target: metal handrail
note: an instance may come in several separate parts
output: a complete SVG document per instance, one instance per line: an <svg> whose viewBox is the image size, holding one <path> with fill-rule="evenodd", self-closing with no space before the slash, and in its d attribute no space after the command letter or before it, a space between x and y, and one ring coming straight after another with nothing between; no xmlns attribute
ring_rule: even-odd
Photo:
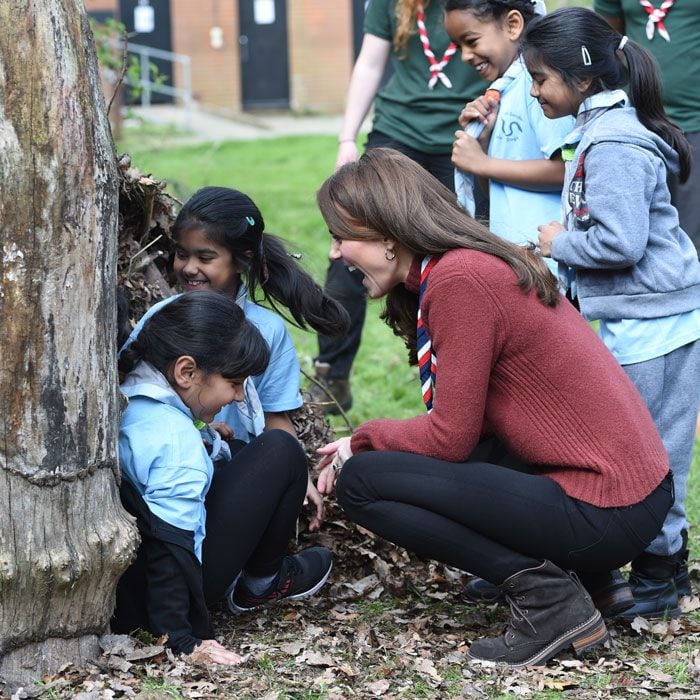
<svg viewBox="0 0 700 700"><path fill-rule="evenodd" d="M186 127L191 128L192 106L193 108L191 71L191 56L176 53L156 48L128 42L127 51L139 55L140 67L140 76L138 82L133 82L125 75L124 83L141 88L141 107L146 115L151 105L151 93L156 92L182 99ZM176 87L164 84L160 85L151 80L150 69L150 58L158 58L182 64L182 87Z"/></svg>

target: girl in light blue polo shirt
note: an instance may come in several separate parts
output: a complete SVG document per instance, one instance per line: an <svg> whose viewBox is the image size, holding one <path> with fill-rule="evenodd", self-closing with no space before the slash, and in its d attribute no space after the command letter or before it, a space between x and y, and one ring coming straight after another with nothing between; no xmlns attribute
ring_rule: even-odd
<svg viewBox="0 0 700 700"><path fill-rule="evenodd" d="M520 37L527 24L535 15L535 4L529 0L447 0L445 7L445 29L459 48L462 60L473 68L500 93L500 100L485 95L467 104L460 117L460 124L464 127L476 120L486 126L478 140L464 131L457 131L453 151L453 163L459 170L472 175L483 183L489 199L489 228L495 233L517 244L526 245L537 240L537 226L544 220L559 219L561 210L560 198L564 175L564 166L560 154L561 141L572 128L573 120L570 116L554 120L545 118L536 99L530 96L531 80L520 55Z"/></svg>

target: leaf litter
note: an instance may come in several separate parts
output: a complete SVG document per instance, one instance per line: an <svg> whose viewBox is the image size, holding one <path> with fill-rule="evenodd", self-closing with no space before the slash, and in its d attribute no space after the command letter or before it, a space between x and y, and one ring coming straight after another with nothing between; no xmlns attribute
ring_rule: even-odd
<svg viewBox="0 0 700 700"><path fill-rule="evenodd" d="M224 604L217 604L212 611L217 640L248 659L237 667L212 666L174 655L164 647L165 640L151 640L145 644L132 637L106 635L102 638L103 656L83 670L70 666L31 689L24 689L15 697L100 699L107 698L252 698L345 700L351 698L427 698L560 697L595 698L635 697L700 698L700 602L697 596L682 599L683 616L677 620L609 622L611 640L607 649L580 658L566 652L543 668L510 669L484 662L470 662L466 656L471 641L486 634L499 634L507 615L503 606L474 606L459 595L469 577L458 570L415 557L345 520L337 504L328 503L328 518L321 533L310 533L300 526L297 548L323 544L335 551L334 569L329 584L311 599L263 609L247 616L232 616Z"/></svg>

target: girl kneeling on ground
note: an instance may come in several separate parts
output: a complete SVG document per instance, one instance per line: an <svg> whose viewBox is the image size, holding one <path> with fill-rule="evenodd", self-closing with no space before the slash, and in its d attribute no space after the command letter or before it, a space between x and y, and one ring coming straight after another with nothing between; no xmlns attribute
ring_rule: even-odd
<svg viewBox="0 0 700 700"><path fill-rule="evenodd" d="M177 652L191 653L196 647L205 658L214 663L237 664L242 658L214 641L207 605L227 597L231 610L242 613L281 599L299 599L315 593L326 581L332 566L331 553L323 547L311 548L289 557L285 553L305 496L308 475L305 455L298 441L284 430L265 431L231 456L227 443L208 425L223 406L242 400L245 378L264 372L271 353L264 339L233 299L216 292L203 291L178 297L149 317L134 342L121 353L120 368L128 373L120 389L130 400L122 417L119 438L119 455L122 471L121 498L127 510L135 516L141 537L137 558L119 582L112 630L127 633L139 627L167 637L167 645Z"/></svg>
<svg viewBox="0 0 700 700"><path fill-rule="evenodd" d="M627 376L576 309L559 293L555 279L540 257L489 232L459 207L454 195L405 157L390 150L376 149L331 175L318 193L318 203L333 238L331 256L361 270L369 297L388 296L384 319L407 344L411 364L419 364L426 414L405 420L373 420L361 425L352 435L323 447L318 489L327 494L336 486L337 496L349 519L418 554L473 573L499 586L511 604L512 616L502 636L474 641L469 656L519 666L544 663L570 644L581 651L606 641L606 626L593 601L611 586L610 571L635 558L655 537L674 498L666 453L645 404Z"/></svg>

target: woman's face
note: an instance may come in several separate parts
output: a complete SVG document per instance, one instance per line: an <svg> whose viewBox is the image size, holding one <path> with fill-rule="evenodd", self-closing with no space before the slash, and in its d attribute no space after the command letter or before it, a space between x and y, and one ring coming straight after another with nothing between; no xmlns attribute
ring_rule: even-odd
<svg viewBox="0 0 700 700"><path fill-rule="evenodd" d="M395 241L391 239L360 240L346 239L333 235L331 249L329 255L330 259L336 261L341 260L348 266L359 270L364 274L363 284L370 298L379 298L384 296L399 283L405 281L405 275L400 264L400 259L397 254Z"/></svg>
<svg viewBox="0 0 700 700"><path fill-rule="evenodd" d="M201 229L196 228L183 231L177 240L173 265L173 270L184 291L196 291L204 289L213 289L235 296L239 285L239 277L241 270L228 249L211 241Z"/></svg>

